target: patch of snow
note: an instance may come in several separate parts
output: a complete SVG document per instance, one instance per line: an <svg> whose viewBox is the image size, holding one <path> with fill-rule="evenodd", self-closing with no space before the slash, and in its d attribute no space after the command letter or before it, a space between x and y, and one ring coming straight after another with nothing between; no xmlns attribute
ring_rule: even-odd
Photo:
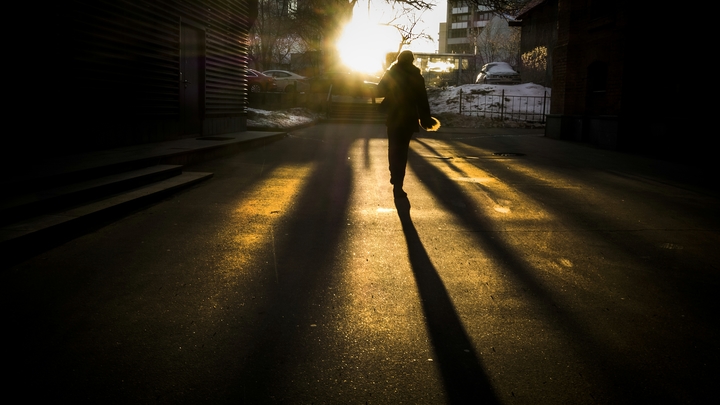
<svg viewBox="0 0 720 405"><path fill-rule="evenodd" d="M444 88L428 89L431 113L436 114L460 114L460 97L462 93L463 114L474 115L470 110L486 110L498 105L502 101L502 96L506 96L504 109L508 113L519 113L527 111L533 113L542 113L542 99L546 94L548 102L552 89L532 83L523 83L525 84L510 85L469 84ZM532 111L527 110L527 103L535 104ZM525 97L520 99L515 97Z"/></svg>
<svg viewBox="0 0 720 405"><path fill-rule="evenodd" d="M251 128L282 129L287 129L316 122L319 115L306 108L293 108L285 110L272 111L248 108L247 122L247 126Z"/></svg>
<svg viewBox="0 0 720 405"><path fill-rule="evenodd" d="M507 98L516 97L538 97L534 99L528 98L515 103L508 103L503 110L507 113L516 113L515 108L526 109L528 103L533 104L536 113L542 113L542 98L546 95L548 101L551 94L551 89L534 83L525 83L516 85L468 84L443 88L428 88L428 96L432 115L436 116L445 115L455 115L460 117L460 94L463 98L463 115L472 118L473 126L478 126L477 122L482 117L475 117L473 113L466 111L468 105L478 109L493 108L493 104L497 104L503 95ZM320 119L320 115L307 108L294 108L277 111L271 111L248 108L247 126L251 128L280 129L290 129L295 127L314 123Z"/></svg>

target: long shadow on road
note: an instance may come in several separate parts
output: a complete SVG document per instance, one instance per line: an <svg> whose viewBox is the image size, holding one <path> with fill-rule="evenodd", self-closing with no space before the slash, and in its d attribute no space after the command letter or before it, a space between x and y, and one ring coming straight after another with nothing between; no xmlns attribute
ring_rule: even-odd
<svg viewBox="0 0 720 405"><path fill-rule="evenodd" d="M450 297L419 236L410 216L410 202L406 199L397 199L395 203L407 244L409 258L420 296L426 324L449 401L453 404L466 404L471 403L494 404L499 403L472 343L465 330Z"/></svg>
<svg viewBox="0 0 720 405"><path fill-rule="evenodd" d="M500 264L506 273L511 276L516 288L523 290L526 298L535 309L536 315L566 336L566 341L575 352L590 364L594 363L598 373L593 377L599 384L594 390L609 390L613 392L594 392L595 395L608 395L619 403L636 403L652 399L659 400L668 394L661 385L645 379L640 375L631 373L622 367L622 361L616 357L613 349L608 343L592 333L588 320L579 318L563 305L537 275L532 266L514 253L514 249L506 242L494 237L496 227L489 218L481 216L472 208L476 203L443 173L412 149L409 156L409 164L417 176L444 207L469 229L472 229L479 246L490 257ZM643 389L633 388L639 386Z"/></svg>
<svg viewBox="0 0 720 405"><path fill-rule="evenodd" d="M331 333L324 322L330 306L326 301L326 294L334 273L338 271L336 260L337 250L344 236L348 205L353 183L352 171L347 158L350 147L357 138L353 136L338 137L328 132L317 146L316 166L294 204L294 213L275 228L277 260L279 279L277 286L269 291L271 306L264 310L264 323L259 328L249 357L242 360L242 370L235 381L231 398L237 403L300 403L323 402L337 393L338 387L319 378L324 372L318 364L331 356L321 350L329 351ZM318 326L307 329L312 322Z"/></svg>

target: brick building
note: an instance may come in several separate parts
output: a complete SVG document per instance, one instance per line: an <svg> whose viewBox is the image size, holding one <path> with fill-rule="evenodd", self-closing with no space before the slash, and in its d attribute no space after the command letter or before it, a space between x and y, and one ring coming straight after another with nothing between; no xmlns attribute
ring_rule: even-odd
<svg viewBox="0 0 720 405"><path fill-rule="evenodd" d="M692 30L682 29L673 30L657 28L657 23L666 17L654 2L645 1L628 3L617 0L535 0L518 17L522 26L522 53L544 42L548 47L548 72L552 78L552 108L547 120L546 136L581 141L607 148L654 154L668 155L690 150L703 150L710 142L708 136L702 132L702 120L689 118L698 115L692 102L668 102L674 100L692 100L693 92L665 67L673 64L666 59L669 52L681 51L698 34Z"/></svg>
<svg viewBox="0 0 720 405"><path fill-rule="evenodd" d="M541 84L547 87L552 87L552 76L553 66L551 50L555 48L557 41L557 0L533 0L512 20L508 23L512 26L521 26L521 39L520 44L521 54L527 54L537 50L545 55L544 66L529 66L523 62L520 67L524 81Z"/></svg>
<svg viewBox="0 0 720 405"><path fill-rule="evenodd" d="M546 132L548 136L580 140L610 148L622 147L622 142L619 138L623 91L624 69L626 65L624 43L628 33L626 9L613 1L593 2L570 0L557 0L558 8L557 41L552 51L552 86L553 90L551 114L548 118Z"/></svg>

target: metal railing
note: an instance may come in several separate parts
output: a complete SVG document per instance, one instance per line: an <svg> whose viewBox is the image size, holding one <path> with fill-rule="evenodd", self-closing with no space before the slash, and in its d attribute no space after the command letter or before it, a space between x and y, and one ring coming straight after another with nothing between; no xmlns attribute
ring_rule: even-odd
<svg viewBox="0 0 720 405"><path fill-rule="evenodd" d="M472 93L464 95L461 88L459 100L459 114L481 116L486 118L495 119L502 121L515 121L536 122L545 123L546 117L550 110L550 99L546 92L541 96L506 96L504 89L500 95L480 94Z"/></svg>

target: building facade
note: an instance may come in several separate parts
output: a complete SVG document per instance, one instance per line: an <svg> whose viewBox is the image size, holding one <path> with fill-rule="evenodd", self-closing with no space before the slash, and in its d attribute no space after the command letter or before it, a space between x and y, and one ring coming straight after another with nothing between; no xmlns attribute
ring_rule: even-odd
<svg viewBox="0 0 720 405"><path fill-rule="evenodd" d="M523 36L536 33L535 38L522 38L532 46L547 42L552 78L552 101L551 114L547 117L546 136L589 143L600 147L656 155L665 155L680 158L686 155L700 162L709 152L712 138L704 128L708 103L696 103L698 91L668 74L663 61L669 51L684 49L700 34L692 30L656 30L656 24L663 19L661 9L646 1L631 4L617 0L538 0L533 3L534 9L522 16Z"/></svg>
<svg viewBox="0 0 720 405"><path fill-rule="evenodd" d="M247 93L248 33L257 12L257 0L129 0L121 2L113 0L95 0L91 2L73 0L53 3L27 12L34 17L34 35L40 42L22 42L16 55L22 63L13 91L17 104L16 118L23 127L22 135L9 140L12 147L5 150L16 156L26 154L46 156L190 137L242 131L246 129Z"/></svg>
<svg viewBox="0 0 720 405"><path fill-rule="evenodd" d="M441 34L441 53L477 54L476 39L481 32L496 15L489 7L475 5L463 0L448 0L447 7L446 23L444 29L446 35Z"/></svg>
<svg viewBox="0 0 720 405"><path fill-rule="evenodd" d="M521 64L520 69L523 73L523 80L543 85L547 87L552 87L552 73L553 69L552 50L556 48L558 34L557 29L558 24L557 5L558 0L532 0L527 5L515 18L510 24L521 28L521 38L520 42Z"/></svg>

